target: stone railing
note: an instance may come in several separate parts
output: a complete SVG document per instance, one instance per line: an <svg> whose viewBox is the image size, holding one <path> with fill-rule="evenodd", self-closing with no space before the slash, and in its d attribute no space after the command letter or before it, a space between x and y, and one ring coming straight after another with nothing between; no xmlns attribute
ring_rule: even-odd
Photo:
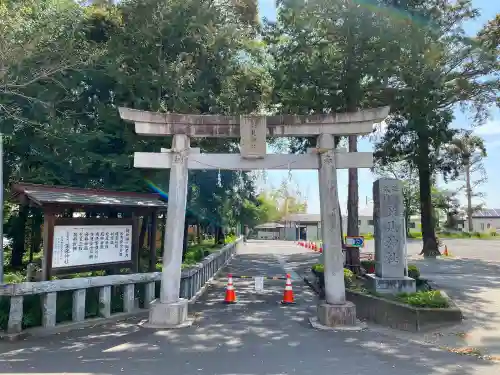
<svg viewBox="0 0 500 375"><path fill-rule="evenodd" d="M15 284L5 284L0 286L0 298L10 298L10 305L7 328L7 336L14 337L29 331L41 331L45 333L58 332L88 325L98 324L109 319L120 319L146 311L150 302L156 298L157 285L161 279L161 272L130 274L90 277L37 282L26 282ZM205 285L234 255L242 242L241 238L235 242L227 245L206 257L202 262L182 272L181 280L180 297L194 301L203 291ZM36 295L40 296L41 313L41 326L23 330L23 318L25 314L23 307L25 298ZM63 323L56 324L57 306L58 293L72 291L72 302L71 321ZM86 301L87 293L90 289L98 291L98 318L86 319ZM122 301L122 312L112 314L112 287L118 287L123 288L120 297ZM139 287L142 291L143 307L141 309L137 296Z"/></svg>

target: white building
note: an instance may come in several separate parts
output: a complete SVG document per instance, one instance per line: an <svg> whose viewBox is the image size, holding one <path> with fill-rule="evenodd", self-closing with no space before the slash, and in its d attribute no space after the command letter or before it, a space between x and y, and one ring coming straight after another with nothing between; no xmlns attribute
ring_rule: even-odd
<svg viewBox="0 0 500 375"><path fill-rule="evenodd" d="M473 224L472 232L488 233L495 232L500 232L500 209L484 209L474 213L472 216L472 226ZM463 227L463 231L469 232L468 221L465 217Z"/></svg>
<svg viewBox="0 0 500 375"><path fill-rule="evenodd" d="M284 225L283 225L279 223L267 223L256 226L255 229L257 233L257 239L268 240L279 239L281 238Z"/></svg>
<svg viewBox="0 0 500 375"><path fill-rule="evenodd" d="M307 240L314 241L321 238L321 219L320 214L289 214L282 221L285 227L280 238L288 240ZM359 215L358 220L359 232L361 235L374 234L373 214L373 207L368 206L359 209ZM420 215L411 217L409 225L410 231L417 232L421 231ZM342 214L342 229L344 236L347 232L347 215Z"/></svg>
<svg viewBox="0 0 500 375"><path fill-rule="evenodd" d="M359 209L358 223L359 229L360 234L374 234L373 211L373 206L367 206ZM410 232L421 232L421 225L420 216L412 216L408 225ZM347 231L347 215L342 214L342 219L343 233L345 234Z"/></svg>

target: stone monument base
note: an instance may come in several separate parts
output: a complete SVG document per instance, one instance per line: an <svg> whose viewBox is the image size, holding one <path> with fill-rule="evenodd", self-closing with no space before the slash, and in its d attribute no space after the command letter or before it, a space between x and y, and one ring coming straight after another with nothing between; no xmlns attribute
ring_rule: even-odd
<svg viewBox="0 0 500 375"><path fill-rule="evenodd" d="M168 329L188 327L193 324L193 320L188 318L188 301L185 299L180 299L175 302L163 303L157 299L150 304L149 317L148 321L141 325L146 328Z"/></svg>
<svg viewBox="0 0 500 375"><path fill-rule="evenodd" d="M356 316L356 306L351 302L347 301L343 304L339 305L330 304L323 302L317 306L317 317L310 318L310 323L314 328L324 330L347 330L351 331L364 329L364 325L357 321Z"/></svg>
<svg viewBox="0 0 500 375"><path fill-rule="evenodd" d="M416 283L415 279L405 276L397 278L385 278L379 277L374 274L368 274L366 275L368 282L368 288L375 292L383 294L414 293L416 292Z"/></svg>

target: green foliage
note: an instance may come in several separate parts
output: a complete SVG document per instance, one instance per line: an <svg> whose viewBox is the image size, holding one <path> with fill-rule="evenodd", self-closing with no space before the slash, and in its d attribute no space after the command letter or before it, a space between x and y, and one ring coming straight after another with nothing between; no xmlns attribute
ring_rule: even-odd
<svg viewBox="0 0 500 375"><path fill-rule="evenodd" d="M442 295L440 291L421 291L414 293L406 294L408 293L401 293L396 296L397 300L401 302L415 307L432 308L448 308L449 304L448 300Z"/></svg>
<svg viewBox="0 0 500 375"><path fill-rule="evenodd" d="M420 277L420 271L416 265L409 264L408 267L407 275L412 278L416 280L418 280Z"/></svg>
<svg viewBox="0 0 500 375"><path fill-rule="evenodd" d="M479 13L472 6L469 0L457 2L431 2L423 8L418 4L411 4L405 9L416 16L423 15L428 22L427 26L411 22L399 28L400 37L399 41L401 53L397 61L391 61L393 72L399 72L393 98L393 114L385 121L388 125L387 130L376 147L375 156L382 165L403 161L418 170L421 208L421 217L424 247L423 252L427 255L439 254L435 238L435 227L431 194L432 180L436 174L441 173L446 177L457 175L459 165L444 152L445 148L457 134L457 130L450 126L453 119L453 110L457 104L475 110L475 120L482 120L487 114L487 108L498 100L499 81L497 77L499 70L498 54L473 37L466 36L462 25L477 17Z"/></svg>
<svg viewBox="0 0 500 375"><path fill-rule="evenodd" d="M356 276L355 275L351 270L347 269L344 268L344 282L346 287L348 287L352 285L354 281ZM318 264L314 264L311 268L314 273L319 274L324 274L324 265L320 263L316 263Z"/></svg>
<svg viewBox="0 0 500 375"><path fill-rule="evenodd" d="M352 285L355 279L355 275L351 270L347 269L344 268L344 279L345 287L347 288Z"/></svg>
<svg viewBox="0 0 500 375"><path fill-rule="evenodd" d="M314 272L323 273L324 273L324 264L320 263L319 263L312 265L312 269Z"/></svg>
<svg viewBox="0 0 500 375"><path fill-rule="evenodd" d="M414 231L407 233L407 237L413 239L421 239L422 237L422 232L412 232Z"/></svg>
<svg viewBox="0 0 500 375"><path fill-rule="evenodd" d="M364 237L365 240L373 240L374 238L374 237L373 233L361 233L363 234L359 234Z"/></svg>
<svg viewBox="0 0 500 375"><path fill-rule="evenodd" d="M262 45L253 43L258 26L251 21L256 15L251 0L216 4L191 0L100 2L90 6L69 0L17 1L2 2L0 7L0 123L2 132L6 134L4 163L5 187L20 181L24 182L133 191L147 191L146 177L168 192L168 186L160 182L169 180L164 171L143 171L133 168L133 153L137 151L155 151L170 146L171 138L146 139L136 135L132 124L123 124L116 108L122 106L148 110L187 113L252 114L261 108L269 93L269 76L264 65ZM245 217L244 202L255 202L254 182L246 173L227 171L221 173L219 184L217 170L189 172L188 208L196 214L191 220L211 228L233 227ZM11 258L16 267L20 266L24 244L30 242L24 228L36 213L33 208L23 213L19 211L6 212L6 235L13 240L16 256ZM192 147L202 147L203 152L234 152L238 147L232 139L193 139Z"/></svg>

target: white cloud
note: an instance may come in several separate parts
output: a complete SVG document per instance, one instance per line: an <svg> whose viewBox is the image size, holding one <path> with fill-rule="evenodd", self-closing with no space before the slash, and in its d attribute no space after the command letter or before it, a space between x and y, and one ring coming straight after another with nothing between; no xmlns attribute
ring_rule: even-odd
<svg viewBox="0 0 500 375"><path fill-rule="evenodd" d="M475 134L483 136L500 135L500 120L489 120L483 125L474 129Z"/></svg>

